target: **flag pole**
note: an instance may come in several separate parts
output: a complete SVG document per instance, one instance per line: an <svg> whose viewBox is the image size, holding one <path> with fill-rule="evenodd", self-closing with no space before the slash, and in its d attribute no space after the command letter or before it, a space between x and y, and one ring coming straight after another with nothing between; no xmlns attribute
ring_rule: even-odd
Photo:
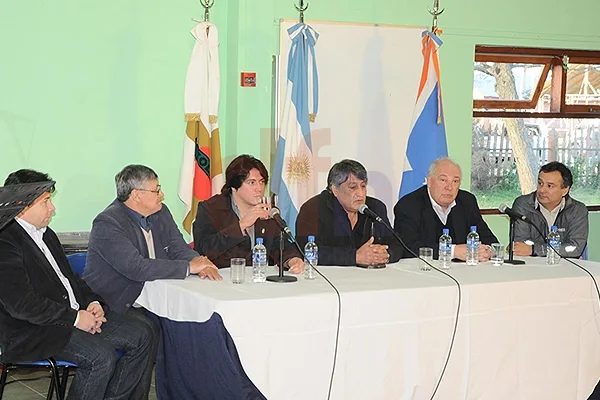
<svg viewBox="0 0 600 400"><path fill-rule="evenodd" d="M299 3L299 5L293 5L300 14L299 18L299 22L302 23L304 22L304 13L308 8L308 3L304 4L304 0L300 0Z"/></svg>
<svg viewBox="0 0 600 400"><path fill-rule="evenodd" d="M433 16L432 27L431 32L435 34L438 27L438 16L442 14L443 13L445 9L444 8L440 9L439 4L439 0L434 0L433 8L427 8L428 12Z"/></svg>

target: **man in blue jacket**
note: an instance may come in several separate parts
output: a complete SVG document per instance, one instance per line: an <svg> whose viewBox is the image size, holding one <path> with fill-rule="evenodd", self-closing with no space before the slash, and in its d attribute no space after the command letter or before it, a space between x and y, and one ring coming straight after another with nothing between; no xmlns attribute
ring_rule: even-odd
<svg viewBox="0 0 600 400"><path fill-rule="evenodd" d="M141 165L127 165L115 178L117 198L94 219L90 235L86 268L83 276L88 285L105 300L114 311L134 315L144 320L154 330L153 361L155 360L161 329L145 315L145 310L134 303L146 282L161 279L184 279L190 274L196 274L200 277L215 280L222 279L216 267L208 258L201 256L185 242L167 206L162 203L164 197L158 180L158 176L151 168ZM142 381L151 381L152 362L145 372ZM136 392L134 398L147 398L148 394Z"/></svg>

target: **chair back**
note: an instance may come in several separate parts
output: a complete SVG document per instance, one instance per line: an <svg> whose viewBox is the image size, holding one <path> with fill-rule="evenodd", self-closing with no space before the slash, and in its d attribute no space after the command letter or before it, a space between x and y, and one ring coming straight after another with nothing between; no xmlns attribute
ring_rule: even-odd
<svg viewBox="0 0 600 400"><path fill-rule="evenodd" d="M68 255L67 258L69 262L71 268L77 276L81 276L85 269L87 254L86 252L79 252L81 253L76 253Z"/></svg>

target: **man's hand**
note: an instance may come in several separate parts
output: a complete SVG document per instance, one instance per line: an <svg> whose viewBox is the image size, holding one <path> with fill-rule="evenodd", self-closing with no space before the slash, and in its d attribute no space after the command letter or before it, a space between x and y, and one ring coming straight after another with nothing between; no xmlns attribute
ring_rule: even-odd
<svg viewBox="0 0 600 400"><path fill-rule="evenodd" d="M479 262L486 262L490 260L493 254L491 247L480 243L478 256Z"/></svg>
<svg viewBox="0 0 600 400"><path fill-rule="evenodd" d="M300 274L304 272L304 262L301 258L297 257L293 257L287 261L288 267L289 267L289 271L294 274Z"/></svg>
<svg viewBox="0 0 600 400"><path fill-rule="evenodd" d="M190 262L190 274L198 274L203 270L206 268L213 268L216 270L217 268L212 261L205 256L200 256L193 258Z"/></svg>
<svg viewBox="0 0 600 400"><path fill-rule="evenodd" d="M363 244L356 252L356 263L359 265L367 265L384 264L388 262L390 256L387 250L389 246L385 245L373 244L375 238L371 237L368 241Z"/></svg>
<svg viewBox="0 0 600 400"><path fill-rule="evenodd" d="M87 310L88 311L93 314L95 318L101 318L105 316L104 310L103 309L101 305L97 302L93 302L88 305Z"/></svg>
<svg viewBox="0 0 600 400"><path fill-rule="evenodd" d="M479 262L484 262L489 261L492 255L492 252L490 247L486 245L480 243L478 257ZM457 244L454 248L454 258L459 259L466 262L466 257L467 249L466 244Z"/></svg>
<svg viewBox="0 0 600 400"><path fill-rule="evenodd" d="M514 242L513 247L513 254L517 256L531 256L533 251L533 246L527 244L523 242Z"/></svg>
<svg viewBox="0 0 600 400"><path fill-rule="evenodd" d="M239 221L241 231L245 234L245 230L251 226L254 225L257 219L268 219L271 206L269 203L259 203L251 208Z"/></svg>
<svg viewBox="0 0 600 400"><path fill-rule="evenodd" d="M219 273L217 268L215 267L206 267L197 275L202 279L217 280L219 281L223 279L221 275Z"/></svg>
<svg viewBox="0 0 600 400"><path fill-rule="evenodd" d="M79 329L92 334L101 332L99 325L103 322L106 322L106 319L103 317L99 319L95 317L92 313L86 310L78 310L78 320L76 326Z"/></svg>

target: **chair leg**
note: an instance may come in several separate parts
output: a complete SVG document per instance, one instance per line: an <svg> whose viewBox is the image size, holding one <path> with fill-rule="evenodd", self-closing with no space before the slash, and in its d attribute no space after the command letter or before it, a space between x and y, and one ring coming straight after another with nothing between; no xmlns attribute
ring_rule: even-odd
<svg viewBox="0 0 600 400"><path fill-rule="evenodd" d="M6 384L8 369L8 365L2 365L2 372L0 376L0 400L2 399L4 390Z"/></svg>
<svg viewBox="0 0 600 400"><path fill-rule="evenodd" d="M48 360L51 365L52 375L52 381L54 384L54 389L56 393L57 399L58 400L64 400L61 389L59 371L55 361L53 358L49 358ZM49 397L50 395L49 400L53 399L52 398L52 392L50 389L48 395Z"/></svg>
<svg viewBox="0 0 600 400"><path fill-rule="evenodd" d="M69 371L70 371L69 367L64 366L61 381L61 395L64 400L66 394L67 384L69 376Z"/></svg>

